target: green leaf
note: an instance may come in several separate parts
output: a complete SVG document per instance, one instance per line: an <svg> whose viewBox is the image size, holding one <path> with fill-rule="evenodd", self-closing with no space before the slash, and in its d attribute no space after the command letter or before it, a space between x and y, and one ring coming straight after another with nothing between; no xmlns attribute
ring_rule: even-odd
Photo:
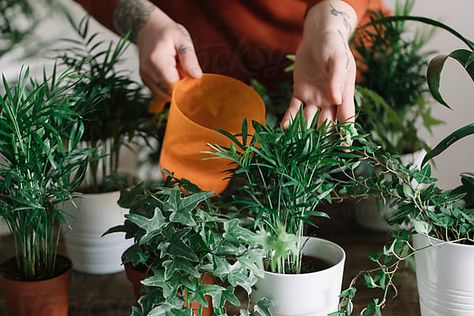
<svg viewBox="0 0 474 316"><path fill-rule="evenodd" d="M424 221L414 220L412 220L412 222L414 229L417 233L427 235L431 230L431 225L428 223Z"/></svg>
<svg viewBox="0 0 474 316"><path fill-rule="evenodd" d="M263 316L270 316L272 315L270 309L276 305L276 302L273 300L266 298L262 298L255 304L254 308L254 312L258 315Z"/></svg>
<svg viewBox="0 0 474 316"><path fill-rule="evenodd" d="M144 230L145 230L145 234L140 238L139 243L141 245L146 243L161 233L162 228L166 225L166 219L159 208L155 208L153 217L151 219L137 214L126 214L125 216L128 220L132 222Z"/></svg>
<svg viewBox="0 0 474 316"><path fill-rule="evenodd" d="M410 184L404 183L402 187L403 187L403 192L405 195L407 197L411 199L415 198L414 197L414 194L413 189Z"/></svg>
<svg viewBox="0 0 474 316"><path fill-rule="evenodd" d="M423 166L429 161L442 153L453 144L459 140L471 135L474 134L474 123L471 123L454 131L440 142L438 145L426 154L423 160L422 165Z"/></svg>
<svg viewBox="0 0 474 316"><path fill-rule="evenodd" d="M464 67L468 64L468 61L471 56L472 52L468 50L464 49L458 49L447 55L441 55L434 58L429 62L427 73L428 85L431 93L436 100L447 107L450 108L444 100L439 91L441 74L445 63L448 58L452 58L456 60ZM469 73L472 79L474 80L474 74Z"/></svg>

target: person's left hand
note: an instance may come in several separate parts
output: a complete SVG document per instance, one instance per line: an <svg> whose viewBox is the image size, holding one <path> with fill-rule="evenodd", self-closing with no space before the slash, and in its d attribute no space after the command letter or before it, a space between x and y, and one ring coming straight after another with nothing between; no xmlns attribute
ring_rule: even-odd
<svg viewBox="0 0 474 316"><path fill-rule="evenodd" d="M309 12L305 24L303 39L296 53L294 72L294 96L282 121L284 127L288 126L290 120L295 117L302 106L304 107L304 114L306 119L311 122L319 108L320 110L318 125L322 124L326 119L332 122L336 119L341 122L346 121L353 122L355 114L354 97L356 70L356 66L354 58L348 46L348 39L352 30L351 25L355 25L355 13L349 5L342 1L325 1L313 7Z"/></svg>

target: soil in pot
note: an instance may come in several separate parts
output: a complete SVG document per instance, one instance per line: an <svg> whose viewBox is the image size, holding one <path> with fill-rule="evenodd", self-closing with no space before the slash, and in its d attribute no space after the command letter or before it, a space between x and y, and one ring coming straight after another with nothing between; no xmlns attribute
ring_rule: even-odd
<svg viewBox="0 0 474 316"><path fill-rule="evenodd" d="M322 259L316 257L308 256L302 256L301 270L301 274L305 273L309 273L321 271L329 268L333 266L334 265Z"/></svg>
<svg viewBox="0 0 474 316"><path fill-rule="evenodd" d="M51 278L40 280L26 281L21 278L17 268L15 259L10 259L1 264L0 284L6 304L7 315L12 316L68 316L68 292L71 276L72 264L70 260L65 257L57 255L57 266L55 270L55 275ZM7 269L10 266L12 270Z"/></svg>
<svg viewBox="0 0 474 316"><path fill-rule="evenodd" d="M320 271L330 268L330 267L334 265L322 259L314 257L308 256L303 256L302 258L301 273L308 273Z"/></svg>

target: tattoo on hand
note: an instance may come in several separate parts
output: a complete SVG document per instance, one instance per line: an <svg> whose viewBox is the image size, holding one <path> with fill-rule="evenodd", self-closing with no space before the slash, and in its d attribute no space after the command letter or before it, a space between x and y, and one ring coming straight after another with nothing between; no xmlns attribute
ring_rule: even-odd
<svg viewBox="0 0 474 316"><path fill-rule="evenodd" d="M349 65L349 64L350 59L348 51L349 49L345 38L341 30L337 29L339 30L337 31L343 43L345 48L346 60L346 69L348 69Z"/></svg>
<svg viewBox="0 0 474 316"><path fill-rule="evenodd" d="M349 18L348 14L335 8L330 4L330 13L334 16L341 16L343 20L343 23L345 27L348 31L352 32L352 28L349 22Z"/></svg>
<svg viewBox="0 0 474 316"><path fill-rule="evenodd" d="M178 48L178 53L181 55L183 55L191 51L193 49L185 44L181 44Z"/></svg>
<svg viewBox="0 0 474 316"><path fill-rule="evenodd" d="M146 23L148 19L151 14L156 8L153 4L146 0L120 0L116 6L114 12L114 24L117 30L121 34L125 34L130 31L130 40L135 43L136 37L138 33Z"/></svg>

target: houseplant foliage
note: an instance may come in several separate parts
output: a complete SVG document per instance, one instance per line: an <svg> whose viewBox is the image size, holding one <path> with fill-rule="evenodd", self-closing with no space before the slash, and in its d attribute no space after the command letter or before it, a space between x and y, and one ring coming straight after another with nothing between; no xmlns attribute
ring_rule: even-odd
<svg viewBox="0 0 474 316"><path fill-rule="evenodd" d="M368 288L381 290L380 296L372 300L359 314L364 315L381 315L388 298L392 295L396 296L397 290L394 279L401 265L425 249L433 246L433 244L421 249L415 248L410 238L414 234L427 236L430 241L439 240L437 246L445 244L453 244L474 245L474 210L472 201L473 191L472 173L466 173L462 175L462 185L452 190L441 190L436 185L437 180L431 176L431 168L428 162L433 158L442 153L458 140L468 136L474 134L474 124L469 124L454 131L428 152L423 161L421 170L411 166L405 166L392 157L386 155L378 156L374 155L369 160L376 166L380 168L381 173L370 178L362 180L367 191L391 200L395 210L389 221L398 224L407 224L397 231L381 252L370 255L369 259L375 263L375 267L359 273L352 281L347 289L342 292L341 297L340 311L332 315L350 315L354 309L352 301L357 291L356 284L359 278L363 277L364 283ZM424 17L406 17L409 19L441 27L457 37L467 45L468 49L458 49L446 55L438 55L430 61L427 72L427 79L430 91L435 99L445 106L449 107L441 95L439 90L442 70L447 59L451 58L459 62L465 69L471 78L474 79L474 43L451 28L439 22ZM393 17L398 20L404 17Z"/></svg>
<svg viewBox="0 0 474 316"><path fill-rule="evenodd" d="M327 203L331 203L341 189L343 190L348 179L340 176L342 170L352 170L359 165L361 156L355 150L364 151L363 147L351 144L362 140L363 136L357 135L353 125L341 123L330 126L326 123L316 128L317 117L310 125L300 112L286 129L269 127L253 121L254 135L249 135L246 120L242 125L242 134L232 135L224 131L220 132L228 137L231 143L229 147L210 145L213 149L212 154L217 158L228 159L231 173L242 177L243 184L240 188L241 192L233 198L238 209L246 209L255 219L256 228L260 226L270 235L264 248L268 251L265 256L266 270L277 273L288 274L301 273L303 240L305 224L316 225L311 217L328 217L321 209Z"/></svg>
<svg viewBox="0 0 474 316"><path fill-rule="evenodd" d="M374 141L387 151L401 155L428 148L427 144L419 137L416 125L419 120L430 133L432 127L443 122L432 117L430 105L428 99L426 82L424 76L427 64L427 58L432 52L425 52L425 45L431 37L435 28L427 30L419 28L411 34L407 22L403 20L393 21L384 16L382 12L373 12L371 18L372 22L358 30L352 43L352 47L357 57L360 74L358 93L361 99L359 120L364 129L369 133ZM415 2L414 0L407 0L402 4L401 0L396 2L395 16L409 16Z"/></svg>
<svg viewBox="0 0 474 316"><path fill-rule="evenodd" d="M116 43L102 41L98 33L89 34L89 17L84 17L78 24L70 20L78 36L77 40L69 38L62 40L68 47L59 49L57 58L65 65L73 69L76 77L81 79L74 87L74 93L82 95L81 102L77 105L79 110L83 112L85 128L84 139L87 147L93 147L98 149L96 157L90 162L84 190L90 193L100 193L113 191L125 181L124 176L118 174L121 150L139 140L146 142L149 136L159 138L164 131L164 127L155 125L154 116L148 113L148 105L151 99L144 91L140 84L130 79L128 73L116 69L128 45L127 35ZM163 123L163 120L157 121Z"/></svg>
<svg viewBox="0 0 474 316"><path fill-rule="evenodd" d="M186 180L175 179L170 174L163 185L147 185L143 183L122 192L119 204L129 210L124 225L112 228L107 233L126 232L126 238L134 238L134 245L123 254L124 264L133 266L148 275L142 282L142 296L137 307L133 307L132 316L165 314L170 315L190 315L192 309L189 302L197 302L201 306L197 312L201 313L203 308L209 306L205 296L210 296L214 315L225 315L228 307L226 302L239 307L241 303L235 294L236 287L241 287L250 295L252 285L256 282L256 277L262 274L262 251L260 246L266 235L253 232L241 226L238 219L223 215L211 200L212 192L203 192ZM268 300L263 300L256 306L256 311L262 311L263 315L270 304ZM205 274L213 276L214 284L200 283ZM243 306L241 311L242 315L248 315L248 307Z"/></svg>
<svg viewBox="0 0 474 316"><path fill-rule="evenodd" d="M76 109L78 99L70 95L71 86L64 83L72 79L69 71L56 76L56 68L49 79L45 74L42 82L31 79L28 69L21 71L16 85L11 87L3 77L4 94L0 100L0 151L3 161L0 167L0 216L4 218L13 235L19 274L13 277L24 280L50 279L57 273L55 264L59 239L59 225L66 220L61 209L63 203L71 198L75 189L79 186L84 176L89 156L93 151L89 149L77 149L84 131L84 126Z"/></svg>

